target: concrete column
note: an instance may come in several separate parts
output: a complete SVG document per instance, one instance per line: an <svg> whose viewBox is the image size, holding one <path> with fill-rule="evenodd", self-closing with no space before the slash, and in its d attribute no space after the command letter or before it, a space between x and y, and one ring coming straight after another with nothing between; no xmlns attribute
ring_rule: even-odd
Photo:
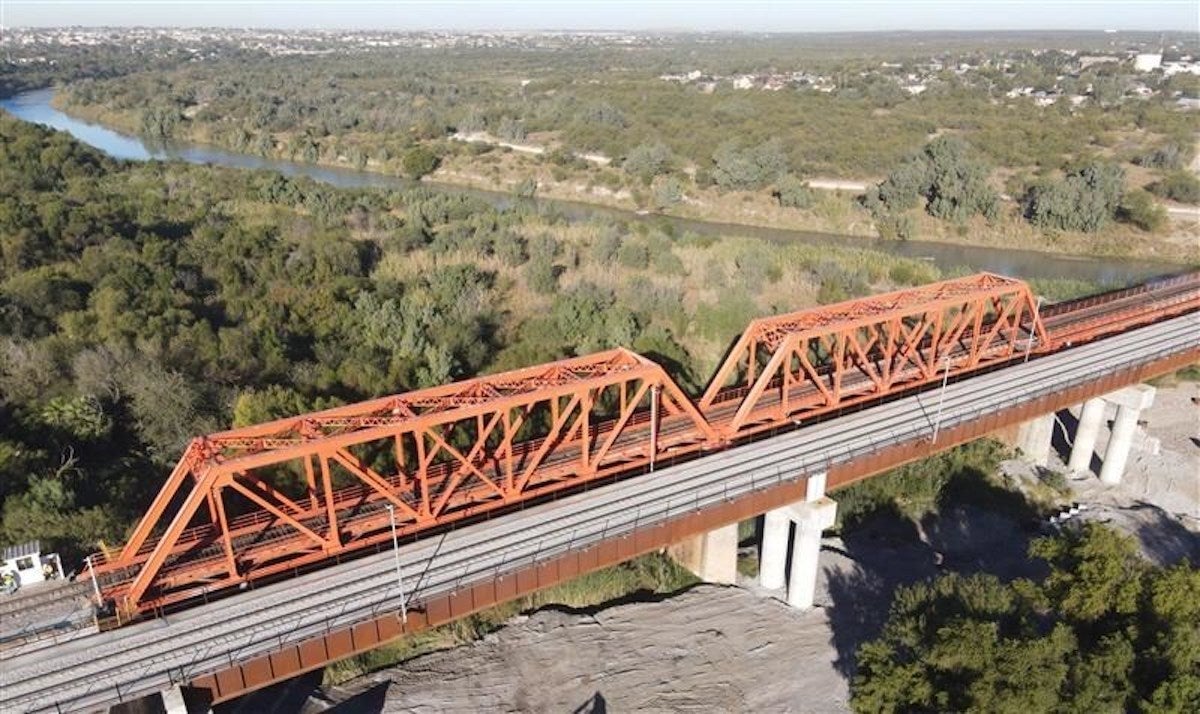
<svg viewBox="0 0 1200 714"><path fill-rule="evenodd" d="M211 713L210 697L206 696L207 691L177 685L161 692L163 708L167 714L207 714Z"/></svg>
<svg viewBox="0 0 1200 714"><path fill-rule="evenodd" d="M824 497L815 501L794 505L792 509L796 522L793 544L792 561L788 587L787 600L788 604L799 609L810 609L814 604L822 531L833 525L836 514L836 502Z"/></svg>
<svg viewBox="0 0 1200 714"><path fill-rule="evenodd" d="M786 578L786 562L788 553L791 519L787 507L766 512L764 516L759 568L759 580L762 587L768 589L779 589L784 587Z"/></svg>
<svg viewBox="0 0 1200 714"><path fill-rule="evenodd" d="M1156 393L1155 388L1147 385L1136 385L1105 395L1104 400L1119 405L1099 476L1103 483L1112 485L1119 484L1123 475L1141 411L1152 404Z"/></svg>
<svg viewBox="0 0 1200 714"><path fill-rule="evenodd" d="M1055 419L1054 414L1048 414L1028 421L1022 424L1019 429L1017 446L1030 462L1039 466L1046 466L1049 462Z"/></svg>
<svg viewBox="0 0 1200 714"><path fill-rule="evenodd" d="M813 502L825 496L825 492L827 479L827 472L820 472L808 476L806 480L806 491L805 502Z"/></svg>
<svg viewBox="0 0 1200 714"><path fill-rule="evenodd" d="M1068 471L1075 473L1084 473L1089 470L1100 429L1102 425L1105 411L1105 401L1100 398L1086 400L1082 405L1078 422L1068 463Z"/></svg>
<svg viewBox="0 0 1200 714"><path fill-rule="evenodd" d="M681 565L706 582L721 584L735 584L737 577L738 524L734 523L692 538L669 548L668 553Z"/></svg>
<svg viewBox="0 0 1200 714"><path fill-rule="evenodd" d="M1119 484L1124 472L1140 412L1127 406L1118 407L1111 435L1104 457L1100 473L1100 479L1103 483L1111 485Z"/></svg>

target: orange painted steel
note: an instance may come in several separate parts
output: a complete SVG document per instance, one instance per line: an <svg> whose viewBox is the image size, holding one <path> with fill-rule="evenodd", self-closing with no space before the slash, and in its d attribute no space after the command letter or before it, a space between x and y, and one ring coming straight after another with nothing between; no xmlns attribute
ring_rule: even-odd
<svg viewBox="0 0 1200 714"><path fill-rule="evenodd" d="M1038 315L1036 301L1025 282L986 273L753 321L728 354L698 405L727 439L736 438L890 394L1006 360L1048 340Z"/></svg>
<svg viewBox="0 0 1200 714"><path fill-rule="evenodd" d="M693 509L640 528L619 538L604 540L501 573L502 577L477 581L421 599L420 607L411 608L404 622L393 612L381 613L372 618L296 641L282 642L278 649L193 678L190 684L209 693L215 705L356 654L364 653L391 641L438 626L596 570L624 562L637 555L658 550L692 536L753 517L805 498L807 478L796 476L699 509ZM891 444L884 449L833 467L827 475L827 489L832 492L890 469L987 435L995 431L1185 366L1200 354L1200 348L1189 354L1157 359L1137 367L1105 375L1059 392L1049 393L1034 402L1007 405L999 411L949 426L935 444L925 437Z"/></svg>
<svg viewBox="0 0 1200 714"><path fill-rule="evenodd" d="M400 535L425 535L469 519L493 516L600 478L632 476L652 469L657 461L724 447L763 431L794 427L803 420L979 369L1046 352L1200 308L1200 272L1040 310L1029 288L1021 281L985 273L751 322L695 405L658 365L622 348L195 438L121 552L92 560L105 600L115 602L123 615L134 615L358 552L391 539L388 507L394 510Z"/></svg>
<svg viewBox="0 0 1200 714"><path fill-rule="evenodd" d="M652 466L655 460L712 445L717 438L692 403L657 364L625 349L616 350L431 388L220 433L194 440L119 555L96 564L105 595L128 613L169 604L348 553L391 538L388 506L393 507L401 535L427 530L626 470Z"/></svg>

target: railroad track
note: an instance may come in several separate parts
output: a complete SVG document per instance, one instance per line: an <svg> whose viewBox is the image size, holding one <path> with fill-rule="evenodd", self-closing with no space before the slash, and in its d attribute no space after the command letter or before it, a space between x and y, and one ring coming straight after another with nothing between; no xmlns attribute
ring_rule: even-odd
<svg viewBox="0 0 1200 714"><path fill-rule="evenodd" d="M676 512L734 497L786 472L851 460L884 445L928 433L929 423L913 416L931 408L925 391L799 430L666 469L649 476L538 506L498 522L486 522L404 546L407 591L415 594L414 606L437 593L452 590L587 543L620 536L634 528L669 517L673 503ZM186 679L321 632L322 628L359 621L398 607L389 552L325 572L309 574L161 621L150 621L57 648L53 656L0 658L0 709L54 711L56 691L66 712L112 700L113 687L126 682L125 697L163 689L173 680ZM967 379L946 388L945 427L1018 402L1159 354L1198 351L1198 320L1186 316L1026 364Z"/></svg>
<svg viewBox="0 0 1200 714"><path fill-rule="evenodd" d="M1041 313L1050 344L1038 347L1039 352L1080 343L1095 336L1125 330L1200 307L1200 272L1193 272L1099 295L1046 306ZM294 574L325 559L313 543L286 524L261 528L262 520L239 523L231 524L239 564L274 578ZM161 571L162 593L175 600L207 597L206 578L216 582L227 569L219 529L201 527L190 531L182 548L172 555ZM388 539L388 522L383 499L364 486L358 485L335 492L337 519L343 543L363 551ZM486 518L493 518L562 494L533 495L517 506L500 503L480 484L476 490L464 490L456 503L463 511L443 518L435 530L418 524L402 525L400 532L406 538L418 533L434 534ZM742 430L744 436L788 426L790 415L783 411L777 382L757 406L756 415ZM650 437L648 408L638 413L615 442L612 453L635 462ZM725 389L704 415L710 424L719 425L730 422L745 388ZM127 570L101 574L101 583L109 596L118 598L124 587L137 573L137 562ZM574 442L554 449L541 467L549 470L577 458L581 446ZM687 442L692 425L686 418L664 419L660 436ZM300 522L315 533L326 532L328 521L323 506L297 517ZM803 381L790 389L786 398L791 404L811 402L817 395L815 387ZM842 387L850 395L862 390L864 400L873 399L866 376L853 373ZM272 558L307 551L310 555L290 565L271 568ZM600 444L615 425L610 421L597 423L591 442ZM517 459L527 458L543 444L541 439L521 444ZM444 482L459 465L448 462L437 474L432 486ZM565 486L547 482L546 490L588 488L587 484ZM500 477L498 464L480 467L496 481ZM630 476L640 473L644 465L631 462ZM168 589L176 583L191 583L178 592ZM150 541L142 549L145 558L156 544ZM694 458L708 452L693 448L688 456ZM953 354L963 358L966 349L959 345ZM393 477L390 485L399 491L399 482Z"/></svg>

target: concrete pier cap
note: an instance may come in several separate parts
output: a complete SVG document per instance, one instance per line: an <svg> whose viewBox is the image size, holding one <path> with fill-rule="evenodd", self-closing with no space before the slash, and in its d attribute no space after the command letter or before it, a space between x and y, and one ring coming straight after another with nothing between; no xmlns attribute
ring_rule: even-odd
<svg viewBox="0 0 1200 714"><path fill-rule="evenodd" d="M1102 397L1105 401L1118 406L1140 411L1152 406L1157 390L1154 386L1143 384L1137 384L1107 394Z"/></svg>

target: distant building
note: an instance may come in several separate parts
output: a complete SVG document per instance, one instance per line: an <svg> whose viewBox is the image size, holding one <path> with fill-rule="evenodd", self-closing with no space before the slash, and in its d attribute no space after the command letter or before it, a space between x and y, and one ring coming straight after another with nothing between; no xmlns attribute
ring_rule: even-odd
<svg viewBox="0 0 1200 714"><path fill-rule="evenodd" d="M1164 76L1170 77L1175 74L1185 73L1196 75L1200 75L1200 63L1189 61L1164 62L1162 66Z"/></svg>
<svg viewBox="0 0 1200 714"><path fill-rule="evenodd" d="M1159 68L1162 63L1162 53L1143 53L1135 56L1134 63L1134 69L1143 72L1148 72Z"/></svg>
<svg viewBox="0 0 1200 714"><path fill-rule="evenodd" d="M1094 65L1109 63L1117 63L1121 61L1120 57L1113 55L1083 55L1078 58L1079 66L1080 71L1085 70Z"/></svg>
<svg viewBox="0 0 1200 714"><path fill-rule="evenodd" d="M4 548L0 553L0 593L11 593L20 588L63 577L61 563L58 554L41 554L39 541L32 541L21 545Z"/></svg>

